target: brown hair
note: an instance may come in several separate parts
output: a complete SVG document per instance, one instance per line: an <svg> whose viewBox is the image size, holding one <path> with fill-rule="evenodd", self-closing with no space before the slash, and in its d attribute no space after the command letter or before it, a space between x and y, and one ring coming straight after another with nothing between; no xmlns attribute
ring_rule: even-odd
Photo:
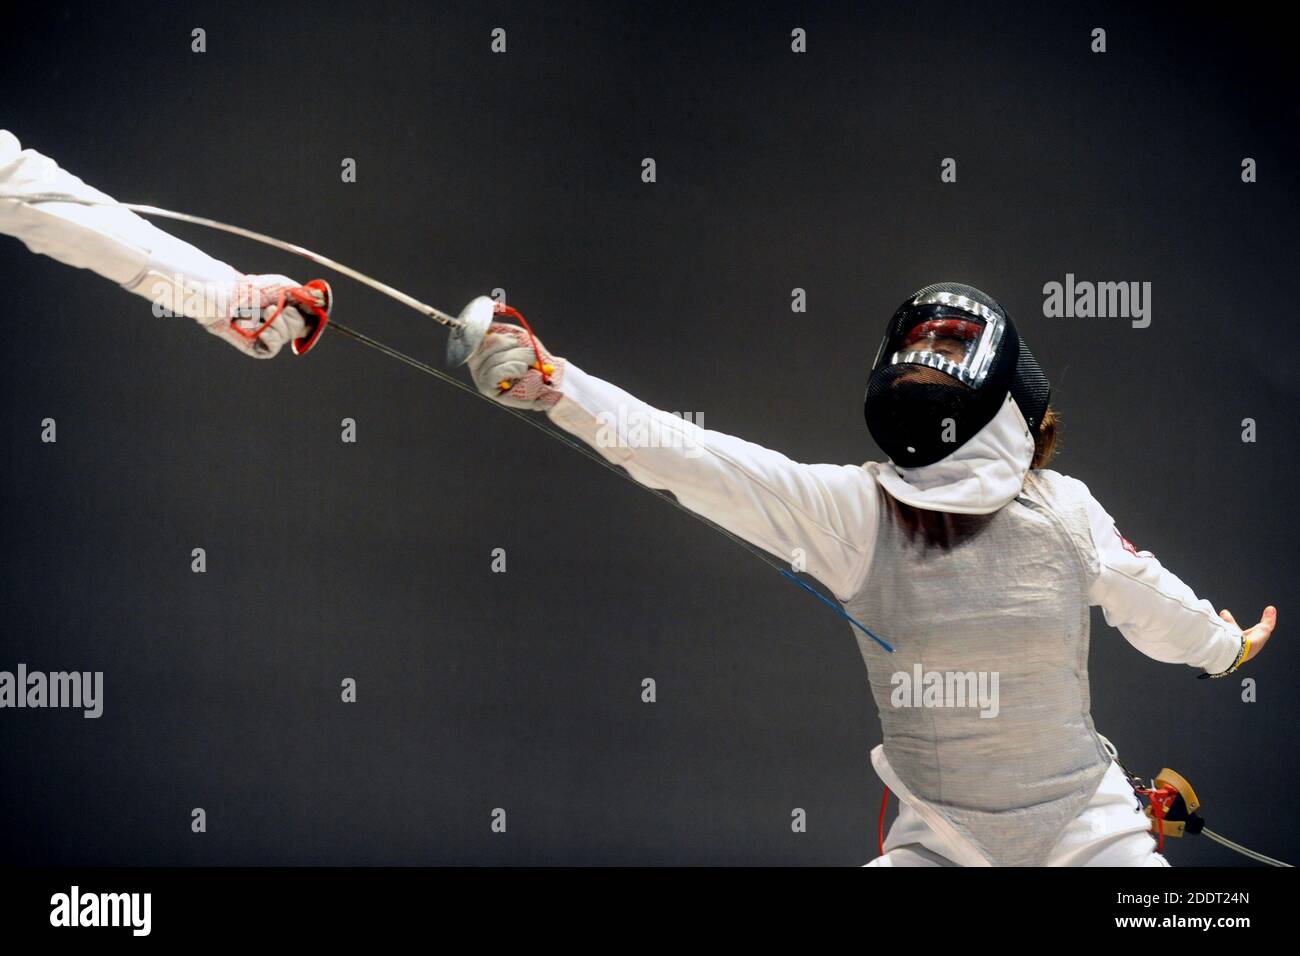
<svg viewBox="0 0 1300 956"><path fill-rule="evenodd" d="M1035 451L1031 463L1031 469L1047 468L1055 453L1058 437L1058 428L1059 418L1050 406L1046 410L1034 436Z"/></svg>

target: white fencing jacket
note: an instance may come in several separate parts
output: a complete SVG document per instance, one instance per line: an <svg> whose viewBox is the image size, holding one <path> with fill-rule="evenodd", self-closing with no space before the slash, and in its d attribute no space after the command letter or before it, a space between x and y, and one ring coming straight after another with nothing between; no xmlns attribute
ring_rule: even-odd
<svg viewBox="0 0 1300 956"><path fill-rule="evenodd" d="M910 470L872 461L861 465L799 464L784 455L655 409L569 363L560 387L564 397L548 412L553 421L649 486L672 492L682 504L788 562L800 554L808 571L886 641L900 640L891 656L854 631L870 673L885 741L872 752L873 768L904 805L879 863L935 858L956 865L1162 865L1126 779L1105 751L1092 724L1087 669L1088 605L1101 605L1106 621L1147 657L1219 672L1231 667L1242 646L1241 629L1225 622L1149 552L1136 551L1081 482L1050 471L1029 471L1034 441L1012 399L974 439L937 464ZM894 670L923 661L949 673L1001 672L1003 713L986 723L968 711L895 711L890 695ZM883 490L897 499L935 511L990 515L992 520L972 548L926 558L890 522Z"/></svg>
<svg viewBox="0 0 1300 956"><path fill-rule="evenodd" d="M547 413L557 425L583 440L645 485L672 492L682 504L787 562L802 548L808 571L843 602L858 592L870 571L878 525L877 482L893 493L903 470L877 462L851 465L796 463L783 454L733 436L703 428L676 415L656 409L568 362L561 387L564 398ZM1101 569L1088 594L1093 604L1101 606L1106 620L1143 654L1165 663L1181 663L1217 674L1231 666L1241 647L1241 629L1222 620L1208 601L1202 600L1148 551L1137 551L1120 533L1110 515L1089 494L1087 506L1092 537ZM985 442L1002 431L1011 413L1005 409L980 434L935 467L958 473L961 461L974 460L973 472L980 472L986 460L1001 461L996 444L991 450ZM679 434L678 442L660 441L656 447L633 447L627 436L637 419L654 420L660 430ZM992 505L997 499L984 491L989 485L971 477L980 505ZM1021 490L1018 481L1004 503ZM622 441L610 441L611 433L620 433Z"/></svg>
<svg viewBox="0 0 1300 956"><path fill-rule="evenodd" d="M0 232L21 240L32 252L44 254L73 267L88 269L177 314L184 314L205 324L228 319L228 312L215 306L229 303L235 283L243 275L231 266L174 237L127 209L50 203L29 205L15 201L0 200ZM12 133L0 129L0 194L20 195L53 192L106 202L113 198L88 185L36 150L22 148Z"/></svg>

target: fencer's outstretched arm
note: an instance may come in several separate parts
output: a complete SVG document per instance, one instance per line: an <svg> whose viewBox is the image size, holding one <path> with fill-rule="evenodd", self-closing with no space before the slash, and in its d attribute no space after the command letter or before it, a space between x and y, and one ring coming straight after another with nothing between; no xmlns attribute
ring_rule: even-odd
<svg viewBox="0 0 1300 956"><path fill-rule="evenodd" d="M798 548L806 554L808 571L843 600L858 590L876 541L878 499L874 479L859 465L801 464L776 451L702 426L654 407L569 363L560 390L563 397L547 413L558 426L583 440L646 486L670 491L682 504L789 563Z"/></svg>
<svg viewBox="0 0 1300 956"><path fill-rule="evenodd" d="M1137 550L1118 530L1113 519L1089 493L1087 497L1090 528L1101 570L1089 591L1090 604L1101 606L1106 622L1120 630L1127 641L1144 654L1161 662L1189 664L1216 675L1238 666L1243 646L1242 629L1219 616L1209 601L1198 599L1192 589L1166 568L1149 552Z"/></svg>
<svg viewBox="0 0 1300 956"><path fill-rule="evenodd" d="M171 314L188 316L245 353L260 358L273 356L283 344L303 335L307 324L296 310L288 306L256 341L236 333L232 325L257 327L277 290L298 284L284 276L248 276L167 233L127 209L66 203L29 204L15 199L0 199L0 232L21 240L30 250L75 267L90 270L155 303ZM23 149L13 133L0 129L0 195L11 196L58 193L91 200L112 202L112 198L63 169L52 159L32 149ZM234 318L237 308L248 311L242 320Z"/></svg>
<svg viewBox="0 0 1300 956"><path fill-rule="evenodd" d="M645 486L670 491L682 504L789 564L800 549L807 570L843 601L856 592L867 572L876 539L879 495L873 478L859 465L800 464L775 451L699 425L657 408L549 353L538 343L549 381L535 367L534 342L517 326L496 323L468 363L478 389L513 407L546 411L556 425L582 440Z"/></svg>

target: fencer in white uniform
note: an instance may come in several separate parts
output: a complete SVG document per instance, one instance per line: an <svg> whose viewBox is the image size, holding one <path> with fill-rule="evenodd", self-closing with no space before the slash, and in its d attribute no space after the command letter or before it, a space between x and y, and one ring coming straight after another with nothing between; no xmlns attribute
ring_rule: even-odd
<svg viewBox="0 0 1300 956"><path fill-rule="evenodd" d="M874 768L901 805L875 866L951 865L1165 866L1133 789L1091 720L1087 663L1089 606L1100 605L1106 621L1148 657L1226 675L1257 654L1274 627L1274 607L1245 635L1226 611L1220 615L1152 555L1130 544L1082 482L1034 464L1049 391L1045 377L997 303L971 287L940 284L911 296L891 323L873 371L866 409L870 430L892 460L849 465L796 463L778 452L661 411L550 353L513 325L497 324L468 363L480 391L514 407L539 410L647 486L672 492L681 503L787 562L795 556L854 616L894 646L891 655L855 629L880 715L884 742L870 754ZM971 708L926 709L898 705L896 676L915 668L944 673L1000 673L1000 710L989 720ZM931 543L918 529L947 531Z"/></svg>
<svg viewBox="0 0 1300 956"><path fill-rule="evenodd" d="M541 411L647 486L670 491L683 504L785 561L801 553L804 568L895 648L892 657L857 633L881 719L884 742L871 752L872 765L901 803L881 856L867 865L1168 865L1158 853L1136 796L1091 723L1087 675L1088 606L1096 604L1136 649L1154 659L1224 675L1258 653L1273 627L1274 609L1246 634L1146 552L1133 548L1081 482L1033 464L1048 391L1035 362L1012 344L1016 330L996 303L969 287L935 286L911 298L911 311L886 336L875 370L887 384L867 410L868 424L892 460L848 465L795 463L785 455L663 412L548 352L516 326L497 323L468 363L478 388L508 405ZM123 209L0 199L0 231L68 265L86 268L192 319L251 357L268 358L308 330L309 322L289 305L274 313L271 304L291 278L245 275ZM940 672L998 671L1002 675L999 714L988 721L967 708L931 709L897 706L895 676L913 665ZM92 199L109 198L0 130L0 195L59 192ZM916 533L917 515L971 525L937 544ZM944 445L935 446L914 411L933 399L942 417ZM942 394L926 376L946 376L962 386ZM274 321L255 339L247 334L274 314Z"/></svg>

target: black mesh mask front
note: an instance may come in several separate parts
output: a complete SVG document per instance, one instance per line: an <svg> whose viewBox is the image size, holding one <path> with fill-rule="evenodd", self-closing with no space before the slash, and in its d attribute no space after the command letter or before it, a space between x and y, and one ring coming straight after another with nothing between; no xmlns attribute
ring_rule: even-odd
<svg viewBox="0 0 1300 956"><path fill-rule="evenodd" d="M868 382L864 405L865 420L874 439L897 466L918 467L940 461L967 442L994 418L1009 392L1017 402L1031 429L1035 431L1047 406L1050 390L1042 370L1023 344L1013 323L995 300L973 287L952 283L942 283L921 289L900 306L890 322ZM963 299L983 307L985 316L999 323L1002 331L979 383L973 386L942 370L906 361L895 362L895 345L908 329L926 322L932 324L966 320L983 322L976 314L956 303ZM933 303L936 296L948 299L946 303Z"/></svg>

